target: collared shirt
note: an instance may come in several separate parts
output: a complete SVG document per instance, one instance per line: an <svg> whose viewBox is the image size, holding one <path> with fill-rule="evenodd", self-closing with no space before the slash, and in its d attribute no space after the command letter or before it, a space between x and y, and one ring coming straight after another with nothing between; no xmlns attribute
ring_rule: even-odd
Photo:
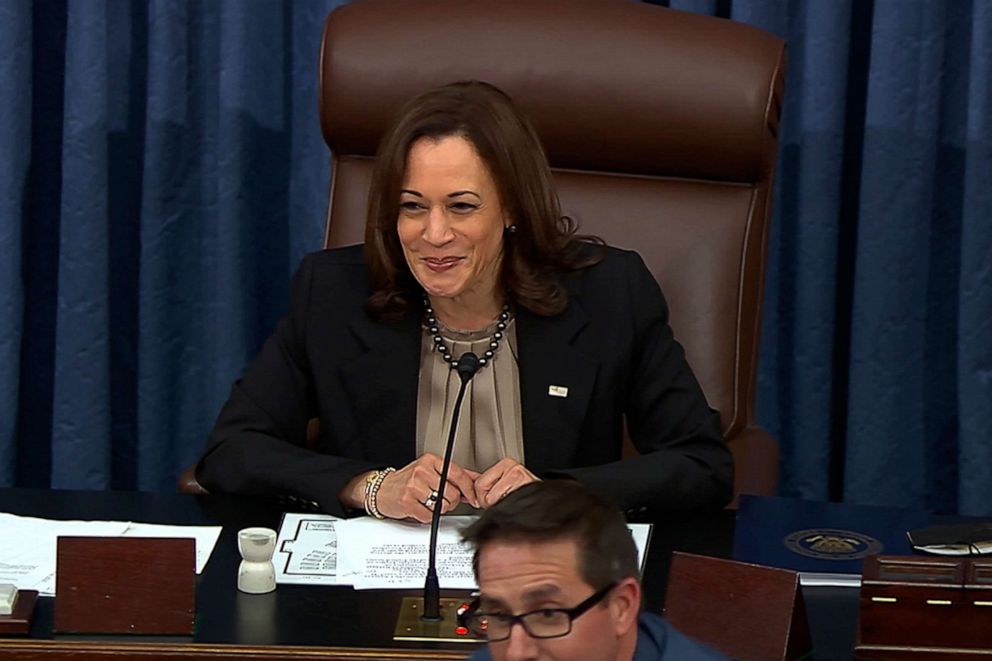
<svg viewBox="0 0 992 661"><path fill-rule="evenodd" d="M728 657L686 637L661 617L655 614L642 612L639 616L637 643L633 661L728 661ZM470 661L491 661L491 656L486 646L470 656Z"/></svg>
<svg viewBox="0 0 992 661"><path fill-rule="evenodd" d="M660 616L650 613L643 613L639 616L638 639L633 661L727 661L728 657L685 636Z"/></svg>

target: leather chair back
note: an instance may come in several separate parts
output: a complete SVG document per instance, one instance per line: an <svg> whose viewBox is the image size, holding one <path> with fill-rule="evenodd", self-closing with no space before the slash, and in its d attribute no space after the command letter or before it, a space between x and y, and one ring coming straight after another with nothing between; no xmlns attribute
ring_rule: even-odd
<svg viewBox="0 0 992 661"><path fill-rule="evenodd" d="M774 440L753 425L753 407L766 247L784 69L784 43L772 35L745 25L640 3L608 0L417 0L358 0L333 11L325 25L320 66L320 121L333 158L325 246L362 243L372 161L380 138L403 103L424 90L458 80L482 78L509 93L537 127L552 167L564 211L579 222L579 232L599 235L610 244L637 250L659 281L670 305L671 324L712 407L720 411L725 437L736 455L738 492L774 493L778 481L778 451Z"/></svg>

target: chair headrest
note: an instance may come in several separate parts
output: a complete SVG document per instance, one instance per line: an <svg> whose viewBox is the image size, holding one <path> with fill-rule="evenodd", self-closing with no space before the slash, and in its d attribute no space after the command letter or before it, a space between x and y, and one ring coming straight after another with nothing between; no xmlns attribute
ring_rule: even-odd
<svg viewBox="0 0 992 661"><path fill-rule="evenodd" d="M358 0L333 11L326 23L321 56L320 87L321 125L326 142L337 155L374 155L379 140L402 104L421 91L458 80L483 79L507 91L533 121L555 168L747 182L763 179L776 158L768 151L777 130L784 60L783 40L758 29L721 19L687 13L641 3L612 0Z"/></svg>

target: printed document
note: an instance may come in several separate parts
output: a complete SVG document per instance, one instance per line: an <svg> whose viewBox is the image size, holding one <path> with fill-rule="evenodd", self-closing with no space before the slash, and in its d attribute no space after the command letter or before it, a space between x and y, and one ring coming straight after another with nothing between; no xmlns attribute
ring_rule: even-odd
<svg viewBox="0 0 992 661"><path fill-rule="evenodd" d="M330 515L286 513L284 517L278 534L273 559L277 583L288 584L336 584L337 542L336 526L345 520Z"/></svg>
<svg viewBox="0 0 992 661"><path fill-rule="evenodd" d="M279 531L274 559L277 584L351 585L358 589L378 589L387 588L406 589L423 587L427 567L430 526L420 523L376 519L368 517L345 519L319 514L285 514ZM461 541L461 530L475 520L475 516L444 516L439 527L436 559L440 588L475 589L476 585L472 568L472 548ZM639 554L639 564L643 568L651 528L650 524L628 524Z"/></svg>
<svg viewBox="0 0 992 661"><path fill-rule="evenodd" d="M196 550L196 572L201 574L221 532L220 526L177 526L114 521L51 520L0 513L0 568L0 583L11 583L24 590L37 590L41 596L54 596L56 584L56 560L57 538L71 536L100 537L177 537L194 539Z"/></svg>

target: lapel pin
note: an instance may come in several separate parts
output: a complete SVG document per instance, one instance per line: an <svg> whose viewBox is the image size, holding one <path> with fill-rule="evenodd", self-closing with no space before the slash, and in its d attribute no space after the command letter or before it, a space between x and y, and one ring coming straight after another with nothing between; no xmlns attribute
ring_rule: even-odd
<svg viewBox="0 0 992 661"><path fill-rule="evenodd" d="M557 385L549 385L548 392L548 396L559 397L564 398L568 396L568 388L563 386Z"/></svg>

